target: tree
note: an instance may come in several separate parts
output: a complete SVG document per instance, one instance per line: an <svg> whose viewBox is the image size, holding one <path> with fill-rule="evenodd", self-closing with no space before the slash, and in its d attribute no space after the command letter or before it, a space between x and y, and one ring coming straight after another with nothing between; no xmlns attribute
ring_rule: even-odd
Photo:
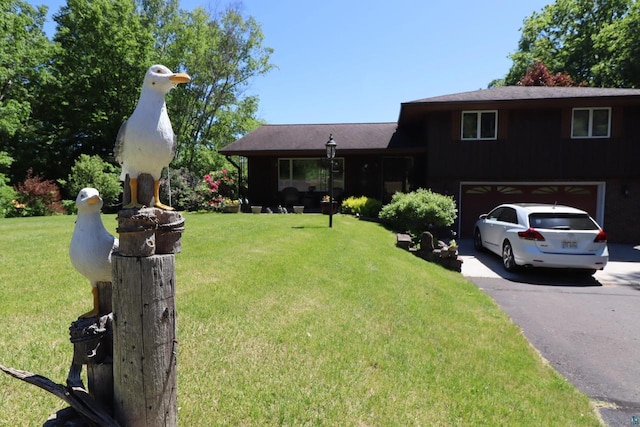
<svg viewBox="0 0 640 427"><path fill-rule="evenodd" d="M273 49L262 47L263 33L254 18L245 19L238 10L230 8L214 20L204 9L199 8L182 15L181 33L166 51L167 59L177 61L170 64L188 73L193 79L183 90L172 92L169 106L174 130L178 136L178 154L175 164L202 175L211 169L212 164L202 164L200 159L208 157L206 152L215 152L249 131L255 129L259 123L254 117L258 107L258 97L245 94L245 90L251 79L270 71L274 66L268 62Z"/></svg>
<svg viewBox="0 0 640 427"><path fill-rule="evenodd" d="M553 74L549 71L545 64L541 62L537 62L528 68L526 74L518 81L517 85L524 86L576 86L576 85L572 78L566 73L560 73L560 72Z"/></svg>
<svg viewBox="0 0 640 427"><path fill-rule="evenodd" d="M555 3L545 6L541 12L535 12L525 20L517 51L510 56L514 63L505 78L505 84L512 85L527 73L527 68L538 62L544 63L552 73L565 72L575 81L584 83L589 86L616 86L616 81L596 71L601 64L607 63L611 54L607 46L600 41L604 38L603 32L611 32L612 27L617 27L630 10L633 0L556 0ZM624 86L631 86L629 82Z"/></svg>
<svg viewBox="0 0 640 427"><path fill-rule="evenodd" d="M598 51L604 52L604 58L591 68L597 81L606 82L606 86L619 87L640 88L640 31L640 3L636 1L632 3L630 10L624 17L602 28L595 40L595 45Z"/></svg>
<svg viewBox="0 0 640 427"><path fill-rule="evenodd" d="M120 126L136 105L143 77L152 61L153 40L151 32L143 26L131 0L67 0L67 4L54 17L58 27L54 40L64 48L53 60L52 68L61 83L56 89L51 117L58 125L49 127L57 131L57 148L71 162L81 154L98 154L104 159L111 156L116 136Z"/></svg>
<svg viewBox="0 0 640 427"><path fill-rule="evenodd" d="M24 1L20 0L8 0L0 3L0 135L13 136L29 117L31 112L30 102L36 94L31 91L34 85L46 78L46 71L43 67L48 58L50 43L42 30L47 8L42 6L36 9Z"/></svg>
<svg viewBox="0 0 640 427"><path fill-rule="evenodd" d="M119 127L135 108L145 72L153 63L163 63L175 71L186 71L193 77L193 82L169 94L167 104L180 145L175 167L188 166L202 176L221 162L216 150L256 127L257 97L244 94L250 79L267 72L272 66L269 62L270 49L261 46L263 36L259 26L252 18L245 18L234 8L213 18L201 8L188 13L178 8L179 0L70 0L53 16L57 26L54 43L48 42L41 30L46 8L32 9L21 0L2 2L0 21L5 37L0 42L0 95L0 113L0 135L0 148L14 158L12 177L23 177L29 168L48 179L65 179L80 154L96 155L113 163L112 151ZM9 24L17 13L25 18L14 25L25 29L16 43L20 48L44 39L49 49L35 52L5 48ZM12 81L11 90L17 87L15 80L24 83L25 91L10 97L21 104L8 105L6 95L7 79ZM12 76L20 70L23 60L25 72L14 80ZM9 107L16 111L17 120L10 120ZM5 61L4 51L9 52L10 62Z"/></svg>
<svg viewBox="0 0 640 427"><path fill-rule="evenodd" d="M25 148L21 143L33 125L33 112L42 97L42 87L53 80L46 66L52 52L53 46L44 33L43 29L47 8L43 6L36 8L21 0L5 0L0 3L0 149L15 160L14 165L25 156L34 157L34 152L25 152ZM28 164L19 175L24 177ZM14 175L11 171L6 171L9 176Z"/></svg>

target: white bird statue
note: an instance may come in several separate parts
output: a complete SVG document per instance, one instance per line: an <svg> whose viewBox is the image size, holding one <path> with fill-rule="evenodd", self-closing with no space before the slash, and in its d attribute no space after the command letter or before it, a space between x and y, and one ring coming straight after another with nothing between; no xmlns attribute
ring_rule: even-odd
<svg viewBox="0 0 640 427"><path fill-rule="evenodd" d="M103 201L98 192L95 188L84 188L79 193L76 200L78 214L70 245L69 253L71 262L75 269L89 280L92 286L93 300L93 309L79 317L93 317L99 315L99 296L97 286L98 282L112 282L111 254L119 248L119 240L112 235L105 229L100 216Z"/></svg>
<svg viewBox="0 0 640 427"><path fill-rule="evenodd" d="M153 65L148 70L145 76L137 106L132 114L122 125L118 133L114 152L116 160L122 167L121 180L125 180L127 173L130 179L131 201L125 208L143 207L138 201L138 184L137 179L140 174L147 173L154 177L154 190L155 206L162 209L173 210L168 206L161 204L159 196L159 182L162 170L173 160L176 150L176 140L167 111L165 101L165 95L180 83L188 83L191 79L186 73L173 73L166 67L162 65Z"/></svg>

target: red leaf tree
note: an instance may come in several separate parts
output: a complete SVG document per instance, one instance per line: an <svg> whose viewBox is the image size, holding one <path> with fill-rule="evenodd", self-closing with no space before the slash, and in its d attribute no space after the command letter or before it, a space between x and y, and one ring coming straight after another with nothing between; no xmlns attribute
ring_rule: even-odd
<svg viewBox="0 0 640 427"><path fill-rule="evenodd" d="M553 74L549 71L546 65L541 61L536 61L533 65L529 66L526 73L517 83L517 85L524 86L560 86L564 87L575 86L583 86L583 84L577 84L567 72L560 72Z"/></svg>

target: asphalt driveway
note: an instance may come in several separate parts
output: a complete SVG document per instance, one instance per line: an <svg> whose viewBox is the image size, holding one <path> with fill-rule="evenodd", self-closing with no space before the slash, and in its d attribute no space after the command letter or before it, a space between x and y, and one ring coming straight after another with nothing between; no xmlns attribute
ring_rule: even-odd
<svg viewBox="0 0 640 427"><path fill-rule="evenodd" d="M514 274L504 271L499 257L486 252L476 253L471 240L463 240L460 244L460 255L463 259L462 273L493 298L521 329L528 340L557 371L598 404L601 417L610 426L633 426L633 416L640 418L640 246L609 244L610 261L603 271L599 271L592 277L586 277L563 271L551 270L525 270Z"/></svg>

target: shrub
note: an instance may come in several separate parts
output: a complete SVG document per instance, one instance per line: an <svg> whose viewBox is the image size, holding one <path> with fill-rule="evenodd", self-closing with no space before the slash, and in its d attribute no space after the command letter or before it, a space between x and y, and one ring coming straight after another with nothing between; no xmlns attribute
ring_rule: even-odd
<svg viewBox="0 0 640 427"><path fill-rule="evenodd" d="M2 171L6 170L14 160L5 152L0 151L0 218L4 217L12 210L13 202L17 196L15 191L9 184L9 180Z"/></svg>
<svg viewBox="0 0 640 427"><path fill-rule="evenodd" d="M378 200L364 196L357 197L351 196L342 201L342 213L374 218L377 218L383 204Z"/></svg>
<svg viewBox="0 0 640 427"><path fill-rule="evenodd" d="M202 208L201 203L201 195L198 191L199 187L202 187L202 182L198 175L185 168L172 169L169 173L170 180L168 181L165 175L161 180L161 199L168 203L171 199L171 204L175 209L185 211L196 211ZM169 189L171 193L171 197L169 199Z"/></svg>
<svg viewBox="0 0 640 427"><path fill-rule="evenodd" d="M414 237L421 235L423 231L428 231L434 228L447 227L453 224L457 216L457 211L453 197L443 195L424 189L418 189L417 191L409 193L396 193L392 198L391 203L383 207L380 212L379 217L387 222L390 227L399 232L407 232Z"/></svg>
<svg viewBox="0 0 640 427"><path fill-rule="evenodd" d="M104 203L105 211L109 211L108 207L114 207L118 205L122 188L119 177L119 173L115 167L109 163L104 161L98 155L90 156L83 153L76 161L72 168L67 181L64 186L70 198L74 200L79 192L82 188L91 187L95 188L99 191Z"/></svg>
<svg viewBox="0 0 640 427"><path fill-rule="evenodd" d="M41 216L66 213L62 205L59 187L53 181L45 180L38 176L33 176L33 171L29 168L25 181L16 185L15 190L17 195L16 199L12 201L12 209L8 212L7 216Z"/></svg>
<svg viewBox="0 0 640 427"><path fill-rule="evenodd" d="M204 175L204 188L201 187L201 195L204 209L218 210L234 201L238 201L238 192L236 175L226 169L217 171Z"/></svg>

